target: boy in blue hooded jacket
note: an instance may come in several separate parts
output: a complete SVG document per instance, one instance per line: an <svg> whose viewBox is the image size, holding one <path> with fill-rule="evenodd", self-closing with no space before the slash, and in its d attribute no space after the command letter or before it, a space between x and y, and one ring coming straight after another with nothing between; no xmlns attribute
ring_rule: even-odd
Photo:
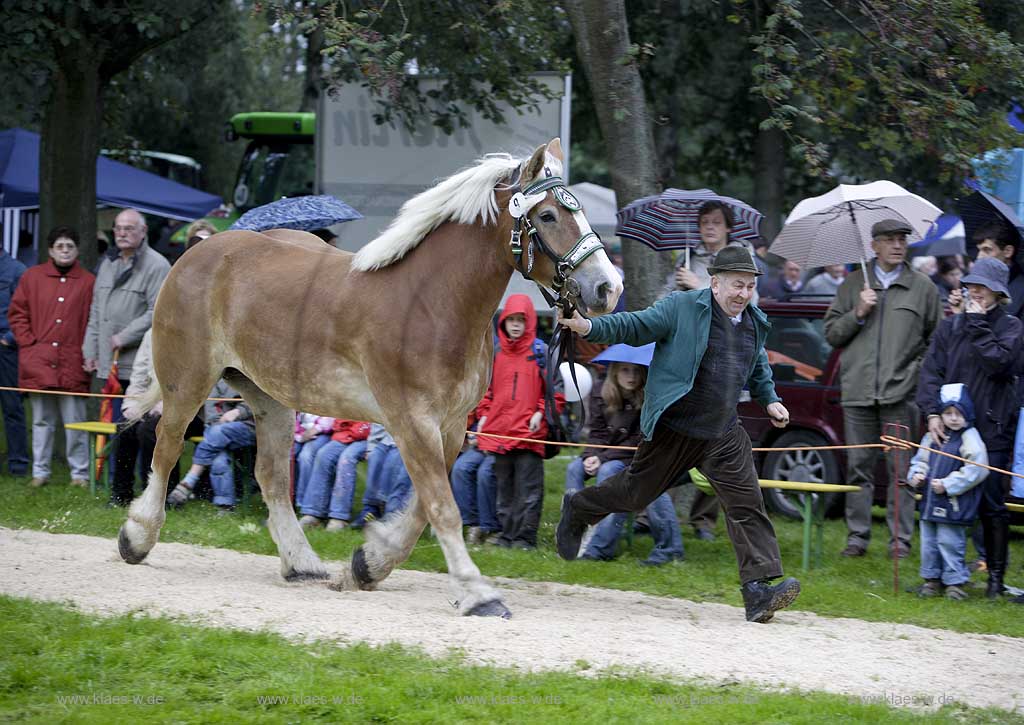
<svg viewBox="0 0 1024 725"><path fill-rule="evenodd" d="M972 461L968 463L927 451L923 447L933 447L931 435L927 433L921 441L921 447L912 460L908 475L910 485L916 488L924 485L921 513L921 576L925 581L916 591L921 597L939 596L944 586L946 598L957 600L966 599L968 595L962 587L969 580L969 571L965 562L966 534L969 527L976 519L982 491L978 485L988 476L986 447L974 424L974 407L965 385L956 383L941 386L939 395L942 421L950 436L938 450Z"/></svg>

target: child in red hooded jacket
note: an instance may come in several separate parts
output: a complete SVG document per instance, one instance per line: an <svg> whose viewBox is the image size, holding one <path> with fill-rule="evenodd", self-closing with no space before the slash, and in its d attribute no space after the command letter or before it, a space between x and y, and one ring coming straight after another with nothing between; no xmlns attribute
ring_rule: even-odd
<svg viewBox="0 0 1024 725"><path fill-rule="evenodd" d="M545 420L545 382L534 349L538 317L527 295L517 294L509 297L499 319L498 333L499 349L495 357L490 385L477 410L480 421L477 432L532 439L539 442L518 441L479 435L478 449L494 456L494 473L497 483L497 512L501 533L493 542L501 546L528 549L535 549L542 508L544 487L543 442L549 432ZM565 397L558 394L555 400L560 408Z"/></svg>

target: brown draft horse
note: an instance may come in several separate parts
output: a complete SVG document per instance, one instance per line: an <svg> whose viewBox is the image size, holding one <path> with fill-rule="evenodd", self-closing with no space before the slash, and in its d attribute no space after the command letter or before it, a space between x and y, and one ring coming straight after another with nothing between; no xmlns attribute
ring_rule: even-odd
<svg viewBox="0 0 1024 725"><path fill-rule="evenodd" d="M129 563L140 563L156 543L163 520L168 473L182 452L184 430L220 376L239 391L255 414L257 442L256 476L269 512L269 530L279 549L285 579L328 579L328 572L310 546L297 521L290 499L289 465L294 411L381 422L394 437L416 490L404 512L367 527L366 540L330 588L371 590L407 557L428 521L442 546L461 614L509 616L498 592L481 575L464 545L460 516L447 477L462 444L467 416L486 391L493 355L491 321L517 262L509 241L522 224L539 232L539 246L558 257L578 305L593 314L605 314L615 306L623 285L574 198L561 186L562 152L557 138L524 160L493 154L408 201L384 233L354 255L330 247L309 233L287 230L222 232L192 249L173 267L160 292L153 317L153 353L157 382L139 400L139 416L163 399L163 409L148 487L132 506L119 534L119 554ZM534 280L550 286L556 275L555 260L538 252L523 233ZM577 254L589 236L588 257Z"/></svg>

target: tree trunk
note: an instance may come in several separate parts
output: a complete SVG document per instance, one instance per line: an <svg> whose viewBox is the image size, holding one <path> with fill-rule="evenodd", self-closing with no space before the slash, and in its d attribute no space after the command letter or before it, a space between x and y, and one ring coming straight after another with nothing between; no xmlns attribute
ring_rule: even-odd
<svg viewBox="0 0 1024 725"><path fill-rule="evenodd" d="M780 129L775 128L767 130L758 129L755 144L755 174L754 205L764 216L760 226L760 233L769 243L773 241L781 229L783 223L785 178L786 144L785 135Z"/></svg>
<svg viewBox="0 0 1024 725"><path fill-rule="evenodd" d="M321 90L323 86L323 61L322 52L324 45L324 33L322 24L317 23L306 36L306 47L304 56L305 72L302 98L299 110L301 112L316 112ZM319 10L319 3L314 3L314 10Z"/></svg>
<svg viewBox="0 0 1024 725"><path fill-rule="evenodd" d="M573 29L577 53L591 89L601 131L607 150L607 159L613 186L620 208L638 198L660 192L652 124L639 71L630 53L631 47L623 0L568 0L565 4ZM672 264L668 254L655 252L637 241L623 239L626 305L630 309L641 309L656 300L671 271Z"/></svg>
<svg viewBox="0 0 1024 725"><path fill-rule="evenodd" d="M100 59L95 52L84 44L72 44L61 51L57 67L51 77L51 92L44 107L39 161L40 217L40 240L55 226L68 225L76 229L80 236L80 261L86 269L93 269L98 258L96 239L96 169L102 113L102 82L99 69ZM39 261L48 259L47 246L40 242Z"/></svg>

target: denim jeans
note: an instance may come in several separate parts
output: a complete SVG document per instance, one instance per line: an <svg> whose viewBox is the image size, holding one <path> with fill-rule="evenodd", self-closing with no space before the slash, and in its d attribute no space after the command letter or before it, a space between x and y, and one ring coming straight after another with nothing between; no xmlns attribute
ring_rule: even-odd
<svg viewBox="0 0 1024 725"><path fill-rule="evenodd" d="M22 394L10 391L2 391L0 395L0 407L2 411L6 436L8 469L11 474L18 476L27 474L30 462L28 448L24 404ZM18 387L18 349L0 345L0 387Z"/></svg>
<svg viewBox="0 0 1024 725"><path fill-rule="evenodd" d="M294 480L295 480L294 500L296 504L301 505L313 471L317 454L324 446L331 442L331 434L321 434L306 442L295 442L293 447L295 466Z"/></svg>
<svg viewBox="0 0 1024 725"><path fill-rule="evenodd" d="M210 425L205 430L202 441L196 446L192 463L210 467L210 479L214 493L213 504L218 505L234 505L236 500L233 463L230 451L253 446L256 442L254 427L243 422L232 422Z"/></svg>
<svg viewBox="0 0 1024 725"><path fill-rule="evenodd" d="M316 456L313 471L301 502L301 514L323 518L328 517L333 519L350 520L356 480L356 465L365 458L367 442L363 440L345 444L334 440L322 447Z"/></svg>
<svg viewBox="0 0 1024 725"><path fill-rule="evenodd" d="M659 564L684 557L684 552L680 529L674 506L668 493L663 493L645 509L655 546L646 561ZM628 513L615 513L607 516L598 523L595 532L583 554L587 558L610 559L615 557L623 524L627 521ZM597 484L627 468L625 461L614 460L602 464L597 473ZM575 459L580 461L579 469L582 473L582 459ZM569 484L567 476L567 489Z"/></svg>
<svg viewBox="0 0 1024 725"><path fill-rule="evenodd" d="M397 447L390 447L384 466L382 480L379 490L380 500L384 501L384 514L388 516L398 513L406 508L412 493L412 482Z"/></svg>
<svg viewBox="0 0 1024 725"><path fill-rule="evenodd" d="M475 447L471 447L458 456L451 473L451 483L454 497L465 525L478 527L487 532L495 532L500 530L496 512L496 482L493 472L494 458L480 451Z"/></svg>
<svg viewBox="0 0 1024 725"><path fill-rule="evenodd" d="M965 562L967 526L937 523L923 520L920 523L920 554L921 558L920 575L923 579L940 579L944 585L962 585L968 581L970 574Z"/></svg>

